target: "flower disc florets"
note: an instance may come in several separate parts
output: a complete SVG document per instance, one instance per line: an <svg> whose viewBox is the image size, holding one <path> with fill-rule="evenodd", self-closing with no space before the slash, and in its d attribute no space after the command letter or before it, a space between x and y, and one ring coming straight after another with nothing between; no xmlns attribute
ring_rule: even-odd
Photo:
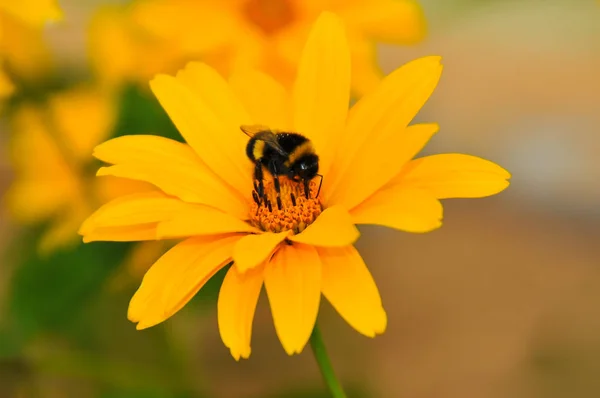
<svg viewBox="0 0 600 398"><path fill-rule="evenodd" d="M264 231L277 233L290 230L297 234L303 231L306 227L314 222L321 213L323 209L319 199L317 196L318 190L318 184L313 181L309 183L310 190L308 198L304 191L304 184L301 182L297 182L285 177L280 177L280 194L276 192L274 184L272 180L266 180L264 184L264 197L259 205L255 200L252 205L250 211L250 221L252 225ZM278 205L278 195L280 199L281 209Z"/></svg>
<svg viewBox="0 0 600 398"><path fill-rule="evenodd" d="M289 0L248 0L242 7L242 12L246 19L267 35L273 35L279 32L291 24L296 18L296 11L293 3Z"/></svg>

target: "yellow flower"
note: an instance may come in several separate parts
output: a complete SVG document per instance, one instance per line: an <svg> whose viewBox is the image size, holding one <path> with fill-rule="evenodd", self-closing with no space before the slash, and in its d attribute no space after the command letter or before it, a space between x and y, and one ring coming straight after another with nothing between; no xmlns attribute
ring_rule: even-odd
<svg viewBox="0 0 600 398"><path fill-rule="evenodd" d="M146 181L157 186L155 192L125 196L103 206L82 225L80 232L86 242L105 240L122 241L187 238L165 254L149 269L130 304L128 316L140 330L161 323L183 307L216 272L233 261L221 288L218 301L218 324L223 341L236 359L249 357L253 316L261 287L265 285L278 336L287 354L300 353L312 333L322 293L345 320L360 333L370 337L385 331L387 320L377 287L353 244L360 235L354 224L378 224L410 232L427 232L441 226L442 208L439 199L458 197L481 197L498 193L508 186L509 173L494 163L469 155L443 154L411 160L439 128L436 124L408 125L436 87L442 71L439 57L427 57L408 63L385 78L381 85L348 110L351 80L349 48L341 19L328 12L319 18L309 36L299 64L297 77L291 93L269 76L257 71L239 71L227 82L214 70L202 63L191 63L175 77L159 74L150 86L188 144L153 136L123 136L95 147L94 156L109 164L97 173ZM248 138L240 131L240 126L258 124L303 134L311 140L319 157L323 184L318 198L318 179L312 180L309 198L305 197L302 183L281 177L281 206L279 210L272 179L265 179L265 193L271 204L258 205L253 199L253 166L244 153Z"/></svg>
<svg viewBox="0 0 600 398"><path fill-rule="evenodd" d="M40 241L40 249L44 254L76 242L77 231L83 220L100 204L125 193L135 192L140 183L124 183L117 178L95 179L85 170L89 163L89 154L93 147L106 139L114 125L116 110L108 97L94 87L78 87L50 97L46 107L31 105L22 105L11 119L12 137L10 147L15 173L15 180L7 192L5 199L13 218L24 224L33 224L45 221L52 221Z"/></svg>
<svg viewBox="0 0 600 398"><path fill-rule="evenodd" d="M122 47L124 43L138 43L134 46L143 51L136 59L146 59L147 63L138 62L140 67L137 71L142 79L152 66L173 66L176 61L201 59L225 75L239 67L245 68L251 66L268 73L290 86L293 81L302 47L312 24L322 11L333 11L340 15L347 27L353 65L353 88L359 94L368 91L379 82L381 75L376 63L375 43L411 44L421 40L425 32L425 20L421 9L415 0L231 0L227 1L203 0L150 0L135 3L125 25L135 23L138 29L133 32L131 26L127 27L130 37L118 42L101 33L102 24L97 25L95 46L100 68L113 68L111 63L118 59L114 52L108 51L113 46ZM170 53L161 59L166 62L161 65L151 55L157 52ZM153 70L153 72L172 73L169 68ZM155 44L144 44L153 36ZM115 22L107 20L105 24L114 26ZM140 26L147 34L145 38L140 32Z"/></svg>

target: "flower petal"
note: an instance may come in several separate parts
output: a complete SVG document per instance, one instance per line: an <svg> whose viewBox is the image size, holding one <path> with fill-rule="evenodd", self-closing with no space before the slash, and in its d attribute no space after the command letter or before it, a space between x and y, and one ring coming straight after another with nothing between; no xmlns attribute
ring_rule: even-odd
<svg viewBox="0 0 600 398"><path fill-rule="evenodd" d="M323 193L327 193L326 204L336 204L341 201L346 191L345 187L351 187L354 176L359 169L356 163L360 163L360 168L365 167L361 160L379 158L379 151L388 146L395 135L404 133L408 125L433 92L441 75L440 57L432 56L418 59L408 63L384 78L376 90L362 98L350 111L344 139L338 141L337 156L335 160L335 167L323 182ZM401 151L403 146L393 147ZM372 168L367 168L373 172L379 171ZM395 138L393 144L397 146ZM343 190L337 193L338 188Z"/></svg>
<svg viewBox="0 0 600 398"><path fill-rule="evenodd" d="M170 197L160 192L156 191L131 194L113 200L102 206L87 219L82 225L79 231L80 234L85 235L93 231L98 228L130 226L155 223L172 218L177 213L192 205L187 204L176 198Z"/></svg>
<svg viewBox="0 0 600 398"><path fill-rule="evenodd" d="M408 163L402 173L393 180L391 184L420 189L428 192L438 199L455 198L477 198L497 194L509 186L510 173L493 162L475 156L460 154L439 154L416 159Z"/></svg>
<svg viewBox="0 0 600 398"><path fill-rule="evenodd" d="M157 240L157 235L156 233L157 223L150 223L148 224L143 224L130 226L112 227L106 227L96 228L87 233L83 237L83 242L86 243L97 241L131 242Z"/></svg>
<svg viewBox="0 0 600 398"><path fill-rule="evenodd" d="M320 157L320 166L321 174L326 174L332 159L333 152L342 133L346 120L350 98L350 53L342 21L333 13L325 12L317 19L309 36L300 60L296 79L293 91L293 120L295 130L311 139Z"/></svg>
<svg viewBox="0 0 600 398"><path fill-rule="evenodd" d="M97 175L109 175L137 180L146 181L156 186L168 194L176 196L187 202L210 205L237 216L241 218L247 216L247 205L243 196L230 187L201 161L189 146L163 137L149 135L121 136L95 147L93 155L97 158L114 166L101 168Z"/></svg>
<svg viewBox="0 0 600 398"><path fill-rule="evenodd" d="M128 312L128 318L132 321L138 323L137 329L144 329L155 325L165 320L181 309L213 275L230 261L232 246L239 237L212 237L191 238L176 245L161 257L149 270L144 277L140 287L131 300Z"/></svg>
<svg viewBox="0 0 600 398"><path fill-rule="evenodd" d="M299 234L291 236L289 239L295 242L307 244L322 247L339 247L353 244L359 238L360 233L354 225L352 218L348 212L339 206L335 206L326 209L319 215L315 221Z"/></svg>
<svg viewBox="0 0 600 398"><path fill-rule="evenodd" d="M377 287L364 261L353 245L341 248L317 248L322 264L322 293L343 318L357 331L369 337L384 333L387 325L387 316L382 304L381 298Z"/></svg>
<svg viewBox="0 0 600 398"><path fill-rule="evenodd" d="M353 208L386 184L400 173L405 164L419 152L440 128L436 123L430 124L420 124L409 126L403 131L388 131L389 135L381 137L380 145L376 148L372 147L371 151L367 150L355 159L349 171L348 178L344 184L340 185L331 198L331 202L349 209Z"/></svg>
<svg viewBox="0 0 600 398"><path fill-rule="evenodd" d="M266 265L264 273L264 281L273 316L276 332L286 352L290 355L301 352L308 341L316 320L319 308L321 289L321 262L316 249L309 245L296 244L292 245L283 245L270 262Z"/></svg>
<svg viewBox="0 0 600 398"><path fill-rule="evenodd" d="M250 114L254 123L267 126L274 129L285 130L291 130L291 111L290 98L284 87L274 79L265 73L253 70L236 71L231 77L229 82L232 89L240 99Z"/></svg>
<svg viewBox="0 0 600 398"><path fill-rule="evenodd" d="M207 206L197 205L190 205L170 218L159 223L157 229L157 238L162 239L182 238L184 237L200 235L211 235L227 233L254 233L259 231L247 223L231 215Z"/></svg>
<svg viewBox="0 0 600 398"><path fill-rule="evenodd" d="M211 277L224 266L231 262L233 248L235 244L240 238L240 236L234 235L215 240L209 247L200 260L191 265L186 269L182 269L174 278L169 288L165 290L163 295L166 313L173 313L181 309Z"/></svg>
<svg viewBox="0 0 600 398"><path fill-rule="evenodd" d="M220 121L225 126L229 126L234 133L240 134L239 126L249 124L252 120L243 105L225 79L213 68L203 63L195 62L189 62L184 69L179 71L176 76L177 80L190 90L200 99L201 99ZM238 139L237 141L246 141Z"/></svg>
<svg viewBox="0 0 600 398"><path fill-rule="evenodd" d="M259 265L266 260L276 251L280 244L290 235L290 231L278 233L268 232L244 236L235 246L233 254L234 263L238 270L242 273Z"/></svg>
<svg viewBox="0 0 600 398"><path fill-rule="evenodd" d="M200 235L216 235L225 233L248 232L258 232L255 228L242 220L209 206L190 204L173 197L168 196L160 192L145 192L123 196L113 200L101 207L84 222L79 231L89 241L89 236L104 228L125 227L152 224L155 232L155 239L179 238Z"/></svg>
<svg viewBox="0 0 600 398"><path fill-rule="evenodd" d="M216 110L212 108L214 103L208 104L206 99L201 97L191 88L183 84L181 79L165 75L159 75L150 82L152 90L181 134L208 167L245 197L252 191L252 165L245 155L245 149L247 142L247 138L238 128L249 121L244 119L234 120L235 114L230 115L227 121L223 120L224 109Z"/></svg>
<svg viewBox="0 0 600 398"><path fill-rule="evenodd" d="M242 273L233 265L227 273L220 289L218 301L218 322L220 334L224 344L230 349L231 354L236 360L249 357L251 352L250 348L252 329L252 324L256 307L263 282L263 269L255 269Z"/></svg>
<svg viewBox="0 0 600 398"><path fill-rule="evenodd" d="M376 224L409 232L418 233L428 232L440 227L443 214L442 204L431 194L422 190L398 187L397 189L391 188L379 191L351 211L353 221L357 224Z"/></svg>
<svg viewBox="0 0 600 398"><path fill-rule="evenodd" d="M130 179L111 176L100 176L94 181L93 192L90 192L97 198L99 203L106 203L121 196L145 192L155 192L157 191L156 187L144 181Z"/></svg>

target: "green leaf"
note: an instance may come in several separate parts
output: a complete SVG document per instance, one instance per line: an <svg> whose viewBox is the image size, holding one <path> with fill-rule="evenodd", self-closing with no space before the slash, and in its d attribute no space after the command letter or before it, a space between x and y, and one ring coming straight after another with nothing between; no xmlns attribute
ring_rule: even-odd
<svg viewBox="0 0 600 398"><path fill-rule="evenodd" d="M122 262L130 248L131 244L98 242L89 244L79 244L74 249L58 251L46 257L39 256L35 250L16 267L10 286L10 292L8 298L8 317L11 331L20 335L22 340L33 339L39 332L64 330L84 311L90 300L98 294L111 274Z"/></svg>

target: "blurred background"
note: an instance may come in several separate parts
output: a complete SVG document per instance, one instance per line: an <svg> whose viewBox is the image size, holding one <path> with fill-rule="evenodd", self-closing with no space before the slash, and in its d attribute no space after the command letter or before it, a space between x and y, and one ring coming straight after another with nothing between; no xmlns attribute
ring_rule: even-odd
<svg viewBox="0 0 600 398"><path fill-rule="evenodd" d="M421 0L428 26L425 38L409 46L378 44L377 61L386 74L416 56L442 54L445 67L441 83L417 119L438 122L442 128L427 148L427 153L462 152L485 157L501 164L514 174L509 190L489 199L445 201L445 224L440 230L420 236L366 226L358 245L379 286L389 318L388 332L374 339L363 338L344 323L327 304L318 316L334 365L352 397L463 398L600 397L600 128L600 2L583 0ZM119 21L122 11L98 7L107 1L60 0L65 19L35 32L15 26L2 16L5 65L17 90L0 105L0 193L3 198L0 222L0 397L155 398L180 397L327 397L310 350L289 358L278 343L265 297L261 299L255 318L251 359L236 363L218 338L215 301L220 274L187 307L165 323L140 333L126 318L127 304L148 266L167 248L160 244L81 244L74 232L81 221L100 202L132 187L94 183L91 148L111 135L153 133L177 137L173 127L147 89L146 75L178 65L168 48L150 45L144 53L130 51Z"/></svg>

